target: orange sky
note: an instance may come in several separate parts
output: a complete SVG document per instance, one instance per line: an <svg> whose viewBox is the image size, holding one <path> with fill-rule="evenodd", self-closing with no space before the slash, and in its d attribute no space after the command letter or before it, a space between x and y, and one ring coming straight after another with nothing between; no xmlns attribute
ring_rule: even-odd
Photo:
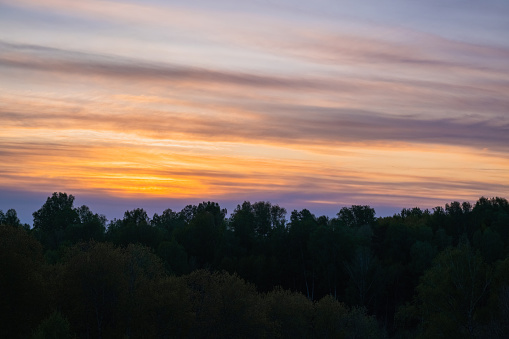
<svg viewBox="0 0 509 339"><path fill-rule="evenodd" d="M485 24L490 17L497 19L498 11L466 9L450 13L452 22L446 22L447 10L432 23L425 13L434 9L402 6L400 12L372 14L363 7L348 6L341 12L331 1L305 10L290 1L283 6L236 4L220 1L214 9L205 3L165 5L158 2L128 3L101 1L74 3L58 0L39 2L28 0L13 3L0 1L0 191L0 209L23 208L23 197L49 195L56 190L83 197L82 202L93 206L93 197L100 195L101 201L159 199L167 204L198 201L212 200L232 205L245 201L269 200L289 209L307 207L333 216L343 205L364 204L396 211L404 207L431 207L455 200L475 202L481 195L509 197L509 46L502 26ZM42 205L42 201L23 213L28 215ZM465 19L476 13L477 17L467 25ZM109 215L107 202L99 212ZM14 201L7 196L15 192L19 198Z"/></svg>

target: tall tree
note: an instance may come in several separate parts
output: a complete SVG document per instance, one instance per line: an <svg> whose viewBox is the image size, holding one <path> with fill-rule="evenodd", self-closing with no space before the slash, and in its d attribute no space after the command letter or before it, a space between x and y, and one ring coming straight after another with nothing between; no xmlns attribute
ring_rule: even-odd
<svg viewBox="0 0 509 339"><path fill-rule="evenodd" d="M125 246L138 243L155 249L162 240L163 238L163 230L155 227L151 226L151 222L145 210L141 208L137 208L124 213L124 218L120 220L113 220L108 227L106 234L106 239L116 244Z"/></svg>
<svg viewBox="0 0 509 339"><path fill-rule="evenodd" d="M175 237L178 242L183 245L189 256L190 264L191 269L211 267L216 265L217 254L221 238L226 228L225 216L227 212L226 209L221 209L218 203L212 202L204 202L196 206L186 206L180 214L185 215L186 226L178 229L175 233Z"/></svg>
<svg viewBox="0 0 509 339"><path fill-rule="evenodd" d="M296 210L292 211L290 220L289 235L289 245L293 260L291 262L296 275L296 276L301 278L296 280L296 282L302 282L303 286L299 283L293 288L297 288L302 291L305 291L307 297L312 300L314 299L315 283L317 268L316 264L313 262L309 247L309 242L310 236L316 229L318 225L316 218L309 210L303 208L300 212Z"/></svg>
<svg viewBox="0 0 509 339"><path fill-rule="evenodd" d="M66 193L54 192L50 198L49 196L43 206L37 211L33 213L34 223L33 225L35 229L39 229L46 232L64 230L71 224L75 224L79 222L79 217L76 211L74 210L73 205L75 198L73 195L67 195Z"/></svg>
<svg viewBox="0 0 509 339"><path fill-rule="evenodd" d="M22 228L5 225L0 225L0 334L0 338L27 338L43 318L48 314L48 293L44 280L44 271L42 249L42 245Z"/></svg>
<svg viewBox="0 0 509 339"><path fill-rule="evenodd" d="M20 221L17 215L17 213L15 209L10 209L4 214L2 210L0 210L0 225L9 225L19 227L19 226L23 226Z"/></svg>
<svg viewBox="0 0 509 339"><path fill-rule="evenodd" d="M453 337L474 337L480 334L481 324L479 320L487 301L488 289L492 281L492 274L490 269L483 261L479 254L475 253L467 243L462 242L459 247L448 249L439 254L433 267L424 274L417 289L421 315L423 322L424 333L426 337L436 337L440 336Z"/></svg>
<svg viewBox="0 0 509 339"><path fill-rule="evenodd" d="M87 241L93 239L99 241L103 240L105 232L107 219L104 215L94 214L87 205L83 205L83 206L76 208L75 211L77 213L79 222L68 226L65 232L66 234L66 239L70 240L73 244L79 241Z"/></svg>
<svg viewBox="0 0 509 339"><path fill-rule="evenodd" d="M358 227L366 225L373 225L375 221L375 210L369 206L365 205L353 205L349 208L343 207L337 215L340 222L349 227Z"/></svg>
<svg viewBox="0 0 509 339"><path fill-rule="evenodd" d="M70 249L63 263L59 289L59 303L64 313L68 318L79 337L91 337L95 338L116 337L120 334L118 328L126 328L123 315L126 308L126 298L128 287L128 281L125 268L125 257L121 249L114 248L112 244L91 242L78 244Z"/></svg>
<svg viewBox="0 0 509 339"><path fill-rule="evenodd" d="M74 196L59 192L60 193L54 192L50 198L49 196L43 206L37 211L33 213L34 226L34 230L43 244L50 248L56 248L65 239L65 230L71 225L80 223L78 212L73 208Z"/></svg>

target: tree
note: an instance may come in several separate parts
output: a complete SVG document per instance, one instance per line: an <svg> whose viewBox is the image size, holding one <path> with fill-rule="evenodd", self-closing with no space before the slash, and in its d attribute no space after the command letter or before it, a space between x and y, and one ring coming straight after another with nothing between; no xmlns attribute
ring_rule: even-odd
<svg viewBox="0 0 509 339"><path fill-rule="evenodd" d="M420 314L423 320L424 336L429 337L445 336L450 337L473 337L479 334L481 326L479 320L488 295L488 289L492 280L491 270L484 263L481 257L472 251L469 245L461 242L459 248L449 248L438 255L433 267L422 276L421 281L417 288Z"/></svg>
<svg viewBox="0 0 509 339"><path fill-rule="evenodd" d="M47 314L48 302L47 298L48 294L44 280L44 274L42 245L22 228L4 225L0 225L0 312L2 316L0 330L0 338L27 338L31 332Z"/></svg>
<svg viewBox="0 0 509 339"><path fill-rule="evenodd" d="M126 248L121 250L123 259L123 275L127 281L125 298L125 302L121 303L121 310L126 333L124 336L137 338L145 336L151 337L155 336L156 328L154 320L150 315L154 306L152 302L155 297L153 293L159 293L150 286L155 285L165 276L165 272L161 260L146 247L136 244L130 244Z"/></svg>
<svg viewBox="0 0 509 339"><path fill-rule="evenodd" d="M353 252L356 245L350 229L333 223L328 223L321 217L322 222L311 234L308 244L312 259L317 269L317 281L320 285L318 287L318 297L328 294L338 298L344 289L347 279L344 279L344 269L343 262L353 257Z"/></svg>
<svg viewBox="0 0 509 339"><path fill-rule="evenodd" d="M286 209L282 208L277 205L273 205L269 202L260 201L262 202L257 202L252 205L255 217L254 222L254 229L256 234L260 237L264 237L268 236L273 229L279 227L284 227L286 220L285 218L286 214Z"/></svg>
<svg viewBox="0 0 509 339"><path fill-rule="evenodd" d="M499 261L494 266L493 282L490 289L490 295L488 307L490 322L485 331L488 335L485 337L494 338L506 338L509 331L509 257Z"/></svg>
<svg viewBox="0 0 509 339"><path fill-rule="evenodd" d="M175 231L175 237L178 242L183 245L189 256L190 264L191 269L210 267L214 265L218 265L220 261L216 254L219 248L221 238L226 228L225 217L227 211L220 208L218 204L213 202L204 202L196 206L186 206L180 214L185 216L185 220L189 220L185 226Z"/></svg>
<svg viewBox="0 0 509 339"><path fill-rule="evenodd" d="M99 241L103 240L105 233L105 229L107 218L103 215L94 214L87 205L83 205L83 206L76 208L75 211L77 213L79 222L68 226L65 232L65 238L73 243L76 243L80 241L84 241L95 240Z"/></svg>
<svg viewBox="0 0 509 339"><path fill-rule="evenodd" d="M358 227L366 225L373 225L375 222L375 210L366 205L353 205L349 208L343 207L337 215L340 222L346 226L351 227Z"/></svg>
<svg viewBox="0 0 509 339"><path fill-rule="evenodd" d="M302 294L288 291L281 288L275 288L274 290L266 294L263 299L264 304L271 329L272 337L279 338L303 338L310 337L312 333L313 303Z"/></svg>
<svg viewBox="0 0 509 339"><path fill-rule="evenodd" d="M33 213L34 223L33 222L34 229L43 243L49 248L57 248L64 239L65 235L64 231L71 225L79 223L79 216L75 209L73 208L74 196L59 192L60 193L54 192L51 197L48 197L45 203L39 210Z"/></svg>
<svg viewBox="0 0 509 339"><path fill-rule="evenodd" d="M138 243L155 249L162 240L163 238L163 230L153 227L145 210L140 208L137 208L130 211L126 211L124 214L124 218L120 220L113 220L108 227L106 234L106 239L116 244L126 246L129 244L136 244Z"/></svg>
<svg viewBox="0 0 509 339"><path fill-rule="evenodd" d="M223 272L210 273L204 270L197 270L184 277L191 292L190 298L196 317L195 325L191 332L191 338L260 338L265 337L267 326L266 317L261 304L261 300L257 293L254 285L247 283L236 275Z"/></svg>
<svg viewBox="0 0 509 339"><path fill-rule="evenodd" d="M124 217L123 222L126 224L131 224L142 227L150 224L150 220L145 210L140 208L136 208L136 209L129 211L124 212Z"/></svg>
<svg viewBox="0 0 509 339"><path fill-rule="evenodd" d="M471 240L474 232L472 220L468 217L471 209L470 203L465 202L462 204L456 201L455 201L445 205L445 212L447 216L446 221L443 225L446 231L453 239L453 243L457 244L461 236L464 234Z"/></svg>
<svg viewBox="0 0 509 339"><path fill-rule="evenodd" d="M472 211L474 223L483 231L487 228L490 228L499 234L503 242L507 245L509 241L509 202L505 199L497 197L488 199L482 196L476 203Z"/></svg>
<svg viewBox="0 0 509 339"><path fill-rule="evenodd" d="M314 304L314 330L316 338L337 338L346 337L344 332L345 328L344 320L348 313L348 307L345 305L339 302L333 296L327 295Z"/></svg>
<svg viewBox="0 0 509 339"><path fill-rule="evenodd" d="M128 280L125 273L125 257L121 249L114 248L112 244L90 242L78 244L70 249L63 263L58 296L62 311L67 317L79 337L93 337L98 338L117 337L119 328L126 328L123 315L126 305L126 299L128 287Z"/></svg>
<svg viewBox="0 0 509 339"><path fill-rule="evenodd" d="M165 209L161 215L155 213L152 219L151 224L154 228L165 230L166 234L165 235L166 239L171 239L173 233L176 228L183 227L185 223L184 219L180 215L180 214L170 209Z"/></svg>
<svg viewBox="0 0 509 339"><path fill-rule="evenodd" d="M306 292L306 296L313 301L314 297L316 272L317 268L312 259L309 247L309 242L310 236L316 229L318 225L316 218L309 210L304 209L300 212L296 210L292 211L290 219L289 236L289 245L291 256L291 263L296 275L301 277L305 286L295 286L300 290Z"/></svg>
<svg viewBox="0 0 509 339"><path fill-rule="evenodd" d="M125 337L129 338L152 337L167 335L169 329L187 331L191 325L192 315L190 308L189 294L185 290L184 285L175 280L168 280L161 261L149 248L138 244L131 244L125 247L115 247L110 243L87 242L78 244L69 249L61 268L58 299L62 312L69 320L78 337L111 338ZM182 295L176 295L175 291L163 289L174 287ZM180 310L186 314L179 314ZM183 323L177 323L177 319Z"/></svg>
<svg viewBox="0 0 509 339"><path fill-rule="evenodd" d="M255 240L255 229L256 217L254 207L250 202L246 201L242 205L238 205L232 214L230 218L229 226L233 230L234 234L239 240L242 247L247 251L251 250L252 247Z"/></svg>
<svg viewBox="0 0 509 339"><path fill-rule="evenodd" d="M503 259L504 253L504 243L497 231L492 231L491 227L486 227L482 233L479 228L474 234L473 239L473 243L476 248L480 250L484 260L489 264L491 264L500 259Z"/></svg>
<svg viewBox="0 0 509 339"><path fill-rule="evenodd" d="M155 334L160 338L189 338L192 330L196 328L195 321L195 314L191 300L191 291L187 285L184 277L164 277L155 281L149 285L150 289L150 306L148 313L151 322L155 324ZM142 331L140 337L147 336Z"/></svg>
<svg viewBox="0 0 509 339"><path fill-rule="evenodd" d="M71 331L70 324L68 320L59 312L55 311L38 326L32 338L33 339L71 339L74 337Z"/></svg>
<svg viewBox="0 0 509 339"><path fill-rule="evenodd" d="M188 256L183 246L180 244L173 238L171 241L163 241L159 243L156 252L159 256L164 262L168 271L172 274L179 275L189 273Z"/></svg>
<svg viewBox="0 0 509 339"><path fill-rule="evenodd" d="M79 217L77 213L73 208L74 196L59 192L60 193L54 192L50 198L49 196L43 206L37 211L33 213L34 223L33 225L35 229L39 229L46 232L65 230L69 225L79 223Z"/></svg>
<svg viewBox="0 0 509 339"><path fill-rule="evenodd" d="M344 328L342 332L346 338L385 338L385 333L379 328L375 317L367 314L366 308L357 306L351 308L346 316L342 321Z"/></svg>
<svg viewBox="0 0 509 339"><path fill-rule="evenodd" d="M374 291L380 288L381 281L379 280L381 275L380 268L378 264L378 260L374 257L369 248L363 247L359 247L356 251L354 258L349 262L345 262L345 267L350 279L348 290L348 294L352 299L352 304L368 307L375 295Z"/></svg>
<svg viewBox="0 0 509 339"><path fill-rule="evenodd" d="M23 226L17 216L17 212L13 209L10 209L4 214L2 210L0 210L0 225L8 225L18 227Z"/></svg>

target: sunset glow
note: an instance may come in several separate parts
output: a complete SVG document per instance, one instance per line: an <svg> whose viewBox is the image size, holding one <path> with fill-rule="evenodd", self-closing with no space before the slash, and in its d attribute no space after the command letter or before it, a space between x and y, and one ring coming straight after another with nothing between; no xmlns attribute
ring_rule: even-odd
<svg viewBox="0 0 509 339"><path fill-rule="evenodd" d="M396 211L404 207L432 207L456 200L475 202L480 196L509 196L509 2L495 0L446 5L437 1L415 4L393 0L383 8L374 0L358 5L344 1L213 2L107 1L0 1L0 209L21 208L8 195L18 191L20 198L61 191L76 195L84 205L100 194L104 206L95 209L111 218L106 201L125 200L146 208L148 199L178 210L185 203L213 200L231 209L237 202L267 200L291 210L306 207L333 216L343 205L364 204ZM23 219L41 205L43 200L29 212L18 211Z"/></svg>

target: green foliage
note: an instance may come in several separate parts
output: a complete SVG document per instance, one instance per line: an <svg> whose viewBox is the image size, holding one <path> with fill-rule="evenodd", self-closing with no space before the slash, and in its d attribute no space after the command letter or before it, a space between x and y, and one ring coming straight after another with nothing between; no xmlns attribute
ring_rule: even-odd
<svg viewBox="0 0 509 339"><path fill-rule="evenodd" d="M349 208L343 207L337 215L340 222L344 225L348 227L357 227L367 225L373 225L375 222L375 210L366 205L364 206L358 205L354 205Z"/></svg>
<svg viewBox="0 0 509 339"><path fill-rule="evenodd" d="M22 225L18 217L17 218L17 213L15 209L10 209L4 214L2 210L0 210L0 225L8 225L18 227L25 227L25 225Z"/></svg>
<svg viewBox="0 0 509 339"><path fill-rule="evenodd" d="M315 303L314 312L314 320L315 336L318 338L335 338L348 337L345 332L346 332L345 320L348 314L349 310L347 306L339 302L334 297L327 295Z"/></svg>
<svg viewBox="0 0 509 339"><path fill-rule="evenodd" d="M345 318L344 323L345 328L344 331L346 338L385 338L385 333L378 326L377 319L373 316L369 316L365 308L356 306L352 308Z"/></svg>
<svg viewBox="0 0 509 339"><path fill-rule="evenodd" d="M191 291L191 303L196 316L195 324L191 330L191 337L198 338L259 338L265 336L267 329L266 321L261 302L254 285L247 283L237 276L222 272L211 273L204 270L198 270L184 277L187 284Z"/></svg>
<svg viewBox="0 0 509 339"><path fill-rule="evenodd" d="M230 226L234 231L236 236L240 238L243 245L249 247L254 237L267 237L274 228L284 227L286 222L285 218L286 210L277 205L273 205L269 202L257 202L252 204L246 200L242 205L238 205L230 217Z"/></svg>
<svg viewBox="0 0 509 339"><path fill-rule="evenodd" d="M26 338L42 319L47 311L47 299L45 281L45 269L41 244L22 228L4 225L0 225L0 314L2 314L0 330L0 338Z"/></svg>
<svg viewBox="0 0 509 339"><path fill-rule="evenodd" d="M497 262L494 266L494 270L493 279L489 293L490 293L489 299L484 318L488 320L488 322L484 327L485 337L494 338L505 338L509 332L509 258L504 258L506 259Z"/></svg>
<svg viewBox="0 0 509 339"><path fill-rule="evenodd" d="M226 210L220 208L217 203L209 202L204 202L196 206L187 206L180 212L180 216L185 222L185 226L175 230L174 234L175 238L185 249L188 254L189 260L189 267L193 269L209 267L213 265L217 265L216 258L216 253L226 228L226 222L225 220Z"/></svg>
<svg viewBox="0 0 509 339"><path fill-rule="evenodd" d="M370 249L365 247L359 247L351 261L345 262L345 266L350 279L346 292L349 297L350 304L354 305L358 305L366 307L371 304L377 291L383 287L383 283L381 279L382 273L376 257L372 254Z"/></svg>
<svg viewBox="0 0 509 339"><path fill-rule="evenodd" d="M492 231L491 227L486 227L483 231L479 230L476 231L473 236L473 243L476 248L480 250L481 253L486 262L491 264L498 260L503 258L504 247L504 243L497 231Z"/></svg>
<svg viewBox="0 0 509 339"><path fill-rule="evenodd" d="M90 242L80 244L70 249L62 267L59 290L59 304L71 323L73 328L80 337L82 333L88 333L94 337L111 337L116 330L116 326L126 327L126 323L122 321L122 310L126 305L126 299L129 282L124 271L125 259L121 249L115 248L111 244Z"/></svg>
<svg viewBox="0 0 509 339"><path fill-rule="evenodd" d="M195 314L191 300L191 291L187 285L184 278L170 277L163 277L152 282L149 286L149 298L146 299L148 307L145 311L148 316L148 320L145 324L141 324L139 336L142 337L147 334L143 331L148 327L148 324L154 324L154 328L153 337L166 338L189 338L195 327Z"/></svg>
<svg viewBox="0 0 509 339"><path fill-rule="evenodd" d="M299 338L311 337L312 331L313 303L303 295L299 293L294 293L277 287L276 289L266 294L263 300L264 302L271 331L275 338Z"/></svg>
<svg viewBox="0 0 509 339"><path fill-rule="evenodd" d="M253 246L254 240L256 234L255 227L255 222L256 216L254 211L254 207L247 201L242 204L242 206L239 204L232 214L229 224L235 235L239 240L241 246L249 250Z"/></svg>
<svg viewBox="0 0 509 339"><path fill-rule="evenodd" d="M70 339L75 338L71 331L70 323L59 311L55 311L38 326L31 339Z"/></svg>
<svg viewBox="0 0 509 339"><path fill-rule="evenodd" d="M436 247L432 243L418 240L410 247L410 268L414 275L415 276L421 276L424 271L430 267L434 258L436 257L437 251Z"/></svg>
<svg viewBox="0 0 509 339"><path fill-rule="evenodd" d="M34 221L34 227L33 231L36 236L43 244L47 250L56 250L63 245L69 246L80 241L86 241L94 239L98 241L103 240L105 230L106 220L104 216L92 213L88 207L84 205L77 208L73 208L74 196L56 192L49 197L41 208L37 211L33 213Z"/></svg>
<svg viewBox="0 0 509 339"><path fill-rule="evenodd" d="M106 221L106 216L95 214L90 210L88 206L82 205L84 206L74 209L78 216L79 222L67 226L65 233L65 239L74 244L81 241L87 241L91 240L102 241L104 237Z"/></svg>
<svg viewBox="0 0 509 339"><path fill-rule="evenodd" d="M414 303L407 303L400 306L395 314L394 319L394 323L397 335L395 336L398 338L411 338L416 337L420 320L419 311L417 307Z"/></svg>
<svg viewBox="0 0 509 339"><path fill-rule="evenodd" d="M166 209L160 216L156 212L151 221L151 225L156 228L164 230L166 232L166 236L169 237L173 233L175 229L184 225L184 220L180 216L180 214L170 209Z"/></svg>
<svg viewBox="0 0 509 339"><path fill-rule="evenodd" d="M339 302L331 296L326 296L314 304L314 319L313 326L315 330L315 338L385 338L385 332L379 328L376 318L368 315L365 308L356 306L351 308Z"/></svg>
<svg viewBox="0 0 509 339"><path fill-rule="evenodd" d="M318 286L323 291L337 298L345 288L346 279L343 279L345 268L343 263L354 257L353 253L356 245L354 232L350 229L342 226L327 223L318 226L312 233L309 240L309 248L311 255L318 277L317 281L322 284Z"/></svg>
<svg viewBox="0 0 509 339"><path fill-rule="evenodd" d="M115 220L111 222L106 233L106 239L117 245L127 246L129 244L141 244L155 249L163 238L163 231L160 229L152 226L149 218L145 210L138 208L124 213L124 218L120 220Z"/></svg>
<svg viewBox="0 0 509 339"><path fill-rule="evenodd" d="M165 263L167 270L171 273L178 275L189 273L188 256L183 246L178 243L174 238L170 241L163 241L159 243L156 253L162 258Z"/></svg>
<svg viewBox="0 0 509 339"><path fill-rule="evenodd" d="M288 234L288 242L289 252L293 260L290 261L292 269L295 275L299 276L297 288L305 291L306 295L310 300L314 299L316 270L317 268L313 261L309 246L311 235L318 225L316 218L309 210L304 209L301 211L292 210Z"/></svg>
<svg viewBox="0 0 509 339"><path fill-rule="evenodd" d="M459 247L446 250L438 255L434 265L423 275L420 283L417 288L420 311L423 321L424 337L435 337L439 336L458 337L474 336L479 335L481 324L480 318L488 296L488 289L492 281L492 270L484 264L482 257L474 253L467 243Z"/></svg>
<svg viewBox="0 0 509 339"><path fill-rule="evenodd" d="M244 203L236 208L228 220L225 211L214 201L185 206L179 213L168 209L150 219L143 209L127 210L122 220L112 220L105 234L106 218L91 211L87 206L73 208L74 196L55 192L35 214L33 230L19 223L15 209L0 214L0 311L4 315L0 328L0 337L72 337L151 338L220 337L315 338L450 337L504 338L509 330L509 251L509 204L502 198L482 198L473 206L466 202L453 202L429 211L413 207L391 217L377 218L370 207L357 205L342 208L336 218L313 215L309 210L293 211L287 224L285 210L268 202Z"/></svg>
<svg viewBox="0 0 509 339"><path fill-rule="evenodd" d="M70 225L75 224L79 222L79 217L77 213L73 208L74 196L59 192L60 193L54 192L51 197L48 197L44 205L37 211L33 213L34 221L33 225L35 229L39 229L46 232L64 230Z"/></svg>
<svg viewBox="0 0 509 339"><path fill-rule="evenodd" d="M157 303L152 304L153 300L161 297L155 287L166 276L161 260L146 247L131 244L125 248L119 248L107 243L88 242L79 244L70 249L61 268L59 302L77 334L89 333L95 337L110 337L115 336L119 328L123 328L127 336L139 337L150 334L154 335L157 331L156 320L153 309Z"/></svg>

